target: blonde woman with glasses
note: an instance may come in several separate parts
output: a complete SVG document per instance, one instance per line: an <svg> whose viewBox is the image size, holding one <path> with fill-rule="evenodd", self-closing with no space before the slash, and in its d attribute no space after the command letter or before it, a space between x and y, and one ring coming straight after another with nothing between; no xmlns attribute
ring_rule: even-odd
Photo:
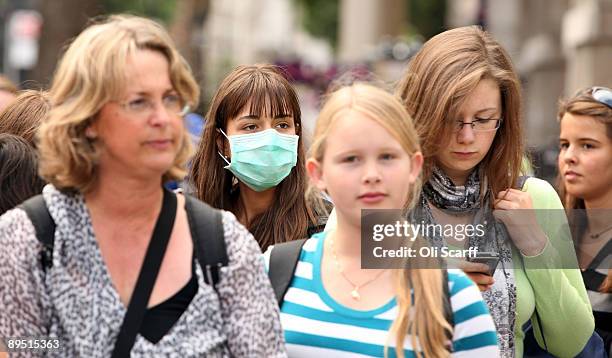
<svg viewBox="0 0 612 358"><path fill-rule="evenodd" d="M52 357L149 357L153 356L194 357L210 356L267 357L286 356L277 307L255 240L231 213L215 210L193 198L163 190L164 182L184 178L186 162L191 153L190 142L181 120L187 109L197 105L199 91L187 65L162 27L151 20L128 16L113 16L87 28L69 46L58 66L50 92L52 109L38 134L41 158L40 173L50 184L44 188L43 194L0 217L0 334L7 349L19 356L30 356L37 347Z"/></svg>

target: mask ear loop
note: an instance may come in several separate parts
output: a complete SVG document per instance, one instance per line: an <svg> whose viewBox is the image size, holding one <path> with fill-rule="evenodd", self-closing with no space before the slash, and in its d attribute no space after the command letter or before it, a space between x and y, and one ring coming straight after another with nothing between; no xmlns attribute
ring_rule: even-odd
<svg viewBox="0 0 612 358"><path fill-rule="evenodd" d="M224 156L218 149L217 151L218 153L223 160L229 165L231 165L230 161L228 161L226 156ZM224 132L224 131L219 128L217 128L217 132L218 131L224 135L227 139L229 142L229 138Z"/></svg>

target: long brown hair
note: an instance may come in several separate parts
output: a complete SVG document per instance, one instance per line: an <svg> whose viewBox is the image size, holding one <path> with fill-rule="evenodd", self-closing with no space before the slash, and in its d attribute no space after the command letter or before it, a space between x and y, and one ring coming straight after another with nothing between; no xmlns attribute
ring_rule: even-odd
<svg viewBox="0 0 612 358"><path fill-rule="evenodd" d="M395 281L396 294L398 305L398 315L389 331L395 339L396 353L397 357L404 357L404 342L408 334L416 355L428 357L447 357L449 353L445 346L447 338L446 333L451 331L451 327L444 317L443 306L442 276L440 270L430 269L408 269L396 270ZM420 150L418 137L410 116L403 107L399 99L381 89L366 84L356 83L352 85L341 88L331 94L325 103L318 117L309 156L319 162L323 162L328 135L335 122L348 110L360 112L380 125L392 134L407 153L411 156ZM409 209L414 205L420 194L420 179L411 185L404 209ZM321 195L311 183L308 194L317 197ZM422 352L418 351L417 347L421 348Z"/></svg>
<svg viewBox="0 0 612 358"><path fill-rule="evenodd" d="M450 121L456 120L448 114L457 113L464 101L482 79L488 78L494 80L500 88L503 121L487 154L481 163L493 193L515 186L520 173L524 149L522 130L520 82L509 56L499 43L486 32L476 26L470 26L450 30L437 35L426 42L410 62L404 76L398 84L396 92L403 100L409 113L414 119L416 128L420 138L424 157L424 180L428 180L437 155L440 149L440 138L448 138L451 134Z"/></svg>
<svg viewBox="0 0 612 358"><path fill-rule="evenodd" d="M581 91L577 94L569 99L560 101L557 119L560 123L566 113L578 116L587 116L598 122L604 124L606 128L606 135L612 142L612 108L596 100L592 96L592 88ZM586 209L584 199L572 195L567 191L562 177L559 172L557 179L557 187L564 204L572 230L573 237L577 239L579 245L587 225L577 224L580 223L586 223L588 219L584 213ZM601 292L612 292L612 269L609 268L607 277L599 288Z"/></svg>
<svg viewBox="0 0 612 358"><path fill-rule="evenodd" d="M247 229L251 232L263 250L273 244L307 237L308 222L315 222L315 215L304 198L307 182L304 161L305 156L302 137L301 113L297 96L293 88L279 68L271 65L261 64L260 65L240 66L234 69L222 82L216 93L206 116L206 122L201 141L192 164L190 179L198 198L214 207L230 211L237 215L243 209L239 197L239 189L231 172L225 169L226 164L218 154L224 152L225 147L219 148L216 143L221 142L224 146L229 145L218 129L226 131L228 120L235 117L249 104L251 113L257 115L268 114L273 117L282 113L293 115L297 135L301 137L298 143L297 163L288 176L276 188L273 204L266 211L252 219L247 225Z"/></svg>

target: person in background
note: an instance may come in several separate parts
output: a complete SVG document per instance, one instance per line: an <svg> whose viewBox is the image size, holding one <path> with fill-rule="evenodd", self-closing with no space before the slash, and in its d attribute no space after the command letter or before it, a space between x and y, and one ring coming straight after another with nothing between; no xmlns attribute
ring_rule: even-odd
<svg viewBox="0 0 612 358"><path fill-rule="evenodd" d="M34 140L36 131L48 114L50 107L49 97L47 92L39 90L24 90L17 95L16 99L3 110L0 114L0 133L9 133L22 137L35 148Z"/></svg>
<svg viewBox="0 0 612 358"><path fill-rule="evenodd" d="M332 93L320 112L316 125L310 157L306 164L311 180L309 194L318 197L325 191L334 202L338 222L333 230L314 235L303 244L295 272L281 306L281 321L285 334L289 356L316 357L365 356L430 357L498 357L499 353L494 323L475 284L461 270L449 270L445 276L440 269L361 269L361 210L366 209L389 209L408 210L419 197L422 157L412 120L398 99L381 89L368 85L356 83ZM445 319L444 300L450 301L454 325ZM269 265L276 248L290 243L271 246L264 256Z"/></svg>
<svg viewBox="0 0 612 358"><path fill-rule="evenodd" d="M41 176L50 183L43 189L42 204L55 224L52 249L41 244L33 223L23 207L8 211L0 219L0 337L40 337L58 340L60 349L44 351L46 357L160 357L285 357L286 353L276 303L256 241L231 213L214 210L195 199L163 189L164 182L184 178L192 147L183 125L183 115L197 105L199 90L187 64L162 26L149 19L118 14L93 23L74 39L59 62L50 91L51 112L38 131ZM211 285L211 265L200 266L197 243L206 238L207 247L222 246L227 260L219 265L217 285ZM197 230L213 216L217 230ZM20 351L14 357L30 356L31 352Z"/></svg>
<svg viewBox="0 0 612 358"><path fill-rule="evenodd" d="M44 181L38 176L38 159L34 148L22 138L17 136L0 132L0 216L25 200L35 195L40 194L44 185Z"/></svg>
<svg viewBox="0 0 612 358"><path fill-rule="evenodd" d="M519 184L524 157L523 135L521 121L522 109L519 79L508 54L495 39L478 27L470 26L446 31L428 40L410 62L396 90L413 119L421 141L424 158L424 178L423 193L413 214L424 224L459 225L483 225L484 235L472 234L465 241L434 233L428 238L434 246L449 246L464 249L477 247L479 251L492 252L499 256L499 269L490 275L488 265L466 262L461 267L480 288L495 321L503 357L523 357L524 324L540 316L545 341L537 325L533 324L538 345L552 354L563 357L572 357L581 352L593 333L594 323L591 308L577 263L561 202L552 186L544 181L530 176L523 185Z"/></svg>
<svg viewBox="0 0 612 358"><path fill-rule="evenodd" d="M559 174L559 187L570 221L576 243L578 259L595 318L595 329L602 338L608 355L612 355L612 126L612 89L603 87L593 87L580 91L577 95L561 102L558 117L560 125L558 168Z"/></svg>
<svg viewBox="0 0 612 358"><path fill-rule="evenodd" d="M0 111L1 111L12 102L15 98L18 90L14 83L6 77L0 74Z"/></svg>
<svg viewBox="0 0 612 358"><path fill-rule="evenodd" d="M271 244L305 238L323 229L327 215L319 209L323 206L307 202L304 197L307 181L304 163L305 156L302 137L301 113L296 92L278 67L265 65L238 66L223 80L212 100L206 119L204 131L199 147L193 159L190 175L190 182L198 198L216 208L231 211L254 236L264 251Z"/></svg>

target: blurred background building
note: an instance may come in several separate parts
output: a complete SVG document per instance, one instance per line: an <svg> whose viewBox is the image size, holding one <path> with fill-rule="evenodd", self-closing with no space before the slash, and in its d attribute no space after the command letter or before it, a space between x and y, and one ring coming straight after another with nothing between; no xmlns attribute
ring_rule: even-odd
<svg viewBox="0 0 612 358"><path fill-rule="evenodd" d="M612 0L0 0L0 43L2 72L24 87L47 87L63 46L82 29L91 16L120 12L128 12L153 18L165 24L191 65L202 88L202 104L198 112L204 115L209 100L221 79L236 65L263 62L271 62L284 66L293 79L300 95L306 132L312 129L322 95L331 81L339 75L348 71L356 78L374 78L391 86L399 79L409 59L429 37L454 27L477 24L491 32L509 51L523 82L527 141L536 164L536 174L549 179L554 177L558 130L556 111L559 98L573 94L576 90L593 85L612 86Z"/></svg>

